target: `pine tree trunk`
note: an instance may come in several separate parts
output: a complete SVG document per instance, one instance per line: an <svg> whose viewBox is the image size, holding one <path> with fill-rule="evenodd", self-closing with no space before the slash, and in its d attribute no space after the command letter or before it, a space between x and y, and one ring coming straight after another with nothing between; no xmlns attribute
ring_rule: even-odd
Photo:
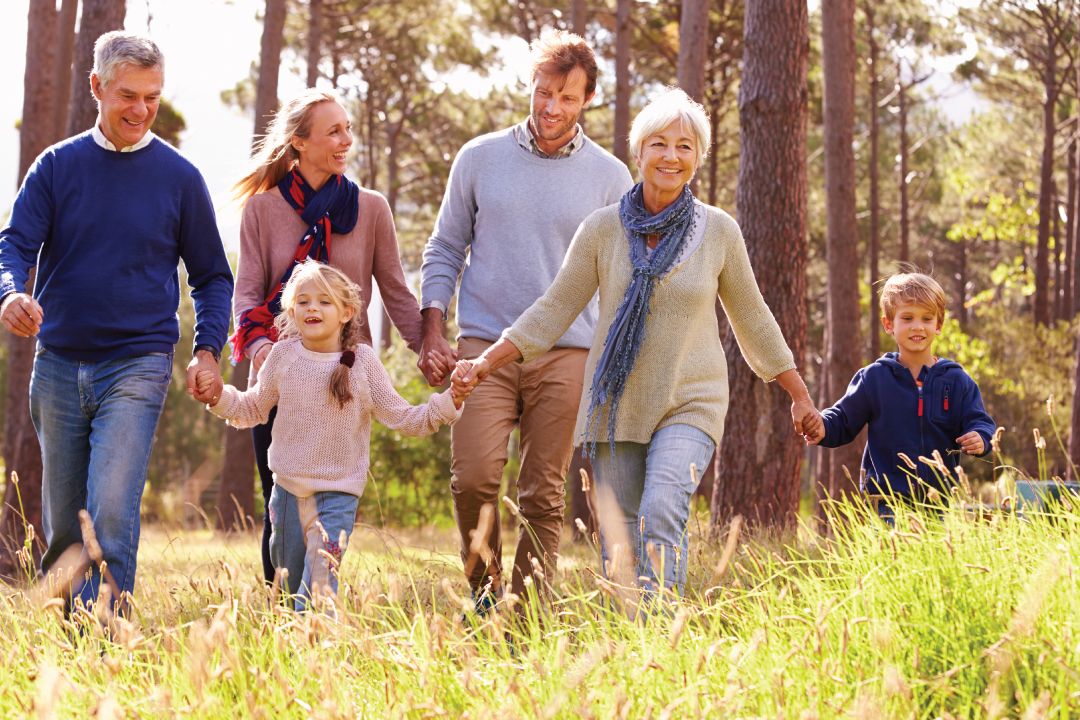
<svg viewBox="0 0 1080 720"><path fill-rule="evenodd" d="M0 577L11 579L18 576L18 564L15 554L23 545L27 535L27 527L32 525L39 542L34 548L34 561L39 560L44 536L41 523L41 465L40 450L29 412L28 389L34 354L34 339L7 334L7 386L4 397L5 419L3 447L6 475L3 503L0 513ZM22 116L20 127L20 147L18 177L21 183L34 159L47 147L58 139L55 135L55 71L58 19L54 0L30 0L27 25L27 45ZM25 290L29 293L33 287L33 272ZM19 484L13 483L13 474L18 474Z"/></svg>
<svg viewBox="0 0 1080 720"><path fill-rule="evenodd" d="M879 119L880 76L879 71L879 48L876 34L874 8L875 0L867 0L864 5L864 13L866 17L869 54L868 67L870 84L868 113L870 118L869 144L869 217L868 260L868 283L870 290L870 305L868 315L869 360L874 361L881 353L879 321L879 290L880 208L879 143L880 136Z"/></svg>
<svg viewBox="0 0 1080 720"><path fill-rule="evenodd" d="M627 144L630 125L630 81L629 74L630 52L630 16L632 0L616 0L616 24L615 41L616 45L615 66L616 85L614 119L613 154L623 162L628 164L629 154Z"/></svg>
<svg viewBox="0 0 1080 720"><path fill-rule="evenodd" d="M899 152L900 172L899 176L900 210L899 224L900 235L899 262L904 263L910 262L910 224L909 220L908 167L907 98L908 87L904 85L901 73L902 67L898 61L897 70L899 88L898 97L899 110L898 114L899 130Z"/></svg>
<svg viewBox="0 0 1080 720"><path fill-rule="evenodd" d="M705 86L705 64L709 46L708 29L709 2L705 0L682 0L679 27L679 48L677 68L677 83L692 98L698 102L703 102Z"/></svg>
<svg viewBox="0 0 1080 720"><path fill-rule="evenodd" d="M1050 250L1049 245L1055 134L1056 126L1054 112L1056 107L1058 90L1056 80L1055 45L1052 40L1049 45L1043 79L1045 98L1043 109L1043 142L1040 177L1038 234L1035 269L1035 288L1033 310L1035 323L1048 324L1051 319L1052 304L1050 297Z"/></svg>
<svg viewBox="0 0 1080 720"><path fill-rule="evenodd" d="M1066 473L1071 475L1071 480L1080 480L1076 475L1075 469L1080 467L1080 333L1076 339L1074 377L1074 393L1072 399L1072 405L1069 450L1070 462Z"/></svg>
<svg viewBox="0 0 1080 720"><path fill-rule="evenodd" d="M808 9L804 0L748 0L745 7L743 71L739 93L741 151L737 193L738 214L749 255L765 299L777 319L798 364L803 360L806 333L807 181L806 173ZM744 516L750 523L771 526L790 525L795 519L799 503L802 442L791 430L790 400L782 390L757 378L743 360L731 332L724 338L729 372L730 404L726 431L722 441L720 472L712 500L712 528L717 529L736 513Z"/></svg>
<svg viewBox="0 0 1080 720"><path fill-rule="evenodd" d="M62 139L66 130L72 86L72 65L75 41L75 25L78 7L78 0L63 0L57 20L56 37L56 56L54 64L54 82L53 87L55 92L53 138Z"/></svg>
<svg viewBox="0 0 1080 720"><path fill-rule="evenodd" d="M826 370L829 398L839 398L861 364L861 345L859 338L858 270L855 183L855 163L853 146L855 79L854 0L822 0L822 19L824 86L825 183L826 187L828 284L826 318L830 330L826 358ZM858 470L861 456L860 443L854 442L833 451L828 488L830 497L837 498L857 492Z"/></svg>
<svg viewBox="0 0 1080 720"><path fill-rule="evenodd" d="M66 135L70 136L91 128L97 117L97 105L90 91L89 76L93 66L93 54L94 44L100 35L110 31L122 29L126 12L126 0L83 0L78 33L75 44Z"/></svg>
<svg viewBox="0 0 1080 720"><path fill-rule="evenodd" d="M307 41L307 53L306 60L307 70L306 83L309 88L315 87L319 74L318 66L321 59L322 11L322 0L309 0L309 19Z"/></svg>
<svg viewBox="0 0 1080 720"><path fill-rule="evenodd" d="M1074 316L1076 307L1074 303L1074 285L1076 278L1074 271L1074 255L1077 250L1075 240L1076 231L1077 189L1077 142L1075 137L1067 149L1067 179L1065 203L1067 218L1065 233L1063 241L1065 251L1064 256L1064 276L1062 292L1063 297L1062 306L1062 317L1067 320L1071 320Z"/></svg>
<svg viewBox="0 0 1080 720"><path fill-rule="evenodd" d="M219 529L227 531L241 531L254 527L254 490L255 458L250 430L226 427L224 461L220 486L217 495L217 518ZM246 390L250 359L246 359L233 366L230 383L240 390Z"/></svg>
<svg viewBox="0 0 1080 720"><path fill-rule="evenodd" d="M283 42L283 31L286 14L287 0L266 0L263 29L261 40L259 73L256 92L255 109L254 140L263 136L270 120L278 107L278 86L281 54Z"/></svg>
<svg viewBox="0 0 1080 720"><path fill-rule="evenodd" d="M957 242L957 261L956 284L954 303L955 310L954 314L962 330L966 331L968 323L968 313L966 305L966 294L968 278L968 246L969 242L966 237L961 237Z"/></svg>

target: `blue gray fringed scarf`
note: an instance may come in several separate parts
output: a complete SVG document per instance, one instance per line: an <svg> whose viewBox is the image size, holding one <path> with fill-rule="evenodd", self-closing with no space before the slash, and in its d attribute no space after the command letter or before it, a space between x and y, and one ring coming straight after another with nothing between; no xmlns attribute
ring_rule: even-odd
<svg viewBox="0 0 1080 720"><path fill-rule="evenodd" d="M676 201L654 216L644 208L642 184L638 183L621 198L619 212L625 235L628 239L630 259L633 269L632 278L607 334L604 347L592 381L585 436L585 449L591 457L595 456L596 432L603 406L608 403L608 436L613 454L616 419L619 403L639 351L645 339L645 325L652 293L657 281L669 271L691 235L694 213L694 196L686 185ZM648 235L659 235L659 242L650 255L647 250Z"/></svg>

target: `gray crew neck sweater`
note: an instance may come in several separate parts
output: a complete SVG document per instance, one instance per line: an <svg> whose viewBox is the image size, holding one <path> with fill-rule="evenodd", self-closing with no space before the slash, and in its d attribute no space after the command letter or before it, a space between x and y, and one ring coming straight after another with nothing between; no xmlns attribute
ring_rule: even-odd
<svg viewBox="0 0 1080 720"><path fill-rule="evenodd" d="M461 284L456 314L461 336L494 341L550 286L558 271L579 223L596 209L615 203L633 184L626 166L586 137L582 150L558 160L540 158L519 147L511 128L475 138L464 146L455 159L435 227L423 254L421 295L423 308L436 303L448 308L460 274ZM594 297L555 346L587 348L592 344L598 308Z"/></svg>

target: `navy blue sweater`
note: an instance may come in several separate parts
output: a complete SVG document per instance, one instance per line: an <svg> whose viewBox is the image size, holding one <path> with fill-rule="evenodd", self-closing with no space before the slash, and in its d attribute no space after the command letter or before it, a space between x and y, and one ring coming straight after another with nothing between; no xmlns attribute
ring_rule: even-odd
<svg viewBox="0 0 1080 720"><path fill-rule="evenodd" d="M124 153L107 150L97 145L89 131L45 149L29 171L15 201L8 226L0 232L0 298L25 288L29 269L38 263L34 294L42 307L44 317L38 338L47 349L62 356L81 361L101 361L155 352L171 352L179 337L177 311L179 300L178 261L184 260L195 309L195 343L222 349L227 337L233 280L220 238L209 193L199 172L171 146L157 138L139 150Z"/></svg>
<svg viewBox="0 0 1080 720"><path fill-rule="evenodd" d="M987 453L996 426L985 410L978 385L955 361L940 358L931 368L923 367L919 377L923 385L921 392L909 370L899 363L896 353L890 352L857 372L843 397L833 406L823 411L826 434L820 446L837 447L853 441L865 424L869 427L862 463L865 473L864 490L911 495L915 473L927 486L945 490L932 469L918 460L919 456L929 457L936 448L951 471L958 465L961 455L955 439L972 430L981 434ZM905 453L918 467L913 470L898 458L898 453Z"/></svg>

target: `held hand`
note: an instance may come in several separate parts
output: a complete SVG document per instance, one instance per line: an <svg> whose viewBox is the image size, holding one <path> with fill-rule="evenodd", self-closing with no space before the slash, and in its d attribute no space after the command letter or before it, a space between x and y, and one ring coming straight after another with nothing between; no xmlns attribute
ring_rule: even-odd
<svg viewBox="0 0 1080 720"><path fill-rule="evenodd" d="M472 360L460 360L455 366L452 377L452 382L460 384L472 390L490 374L490 363L484 355Z"/></svg>
<svg viewBox="0 0 1080 720"><path fill-rule="evenodd" d="M210 392L213 390L214 374L208 370L202 369L197 371L196 378L196 385L198 392L205 394Z"/></svg>
<svg viewBox="0 0 1080 720"><path fill-rule="evenodd" d="M812 446L818 445L825 438L824 420L822 414L815 409L814 416L809 423L804 423L804 431L803 436L807 445Z"/></svg>
<svg viewBox="0 0 1080 720"><path fill-rule="evenodd" d="M443 384L448 376L454 370L454 364L457 358L457 353L450 345L442 335L426 336L418 358L417 365L431 386L438 386Z"/></svg>
<svg viewBox="0 0 1080 720"><path fill-rule="evenodd" d="M793 401L791 407L791 414L795 433L801 435L815 437L819 430L823 438L823 423L817 410L812 401L807 396Z"/></svg>
<svg viewBox="0 0 1080 720"><path fill-rule="evenodd" d="M430 386L438 386L443 384L453 369L458 356L456 351L452 348L445 338L445 325L441 311L436 308L428 308L423 311L423 338L417 364Z"/></svg>
<svg viewBox="0 0 1080 720"><path fill-rule="evenodd" d="M5 298L0 308L0 321L8 331L19 337L29 337L36 336L43 320L43 311L39 303L30 295L26 293L12 293Z"/></svg>
<svg viewBox="0 0 1080 720"><path fill-rule="evenodd" d="M956 441L960 448L965 454L972 455L981 455L985 449L985 445L982 437L977 431L971 431L957 438Z"/></svg>
<svg viewBox="0 0 1080 720"><path fill-rule="evenodd" d="M198 401L212 406L216 404L220 397L223 386L219 365L211 353L204 350L199 350L187 365L187 392ZM197 379L200 373L209 374L209 381L204 383L207 388L204 392Z"/></svg>

